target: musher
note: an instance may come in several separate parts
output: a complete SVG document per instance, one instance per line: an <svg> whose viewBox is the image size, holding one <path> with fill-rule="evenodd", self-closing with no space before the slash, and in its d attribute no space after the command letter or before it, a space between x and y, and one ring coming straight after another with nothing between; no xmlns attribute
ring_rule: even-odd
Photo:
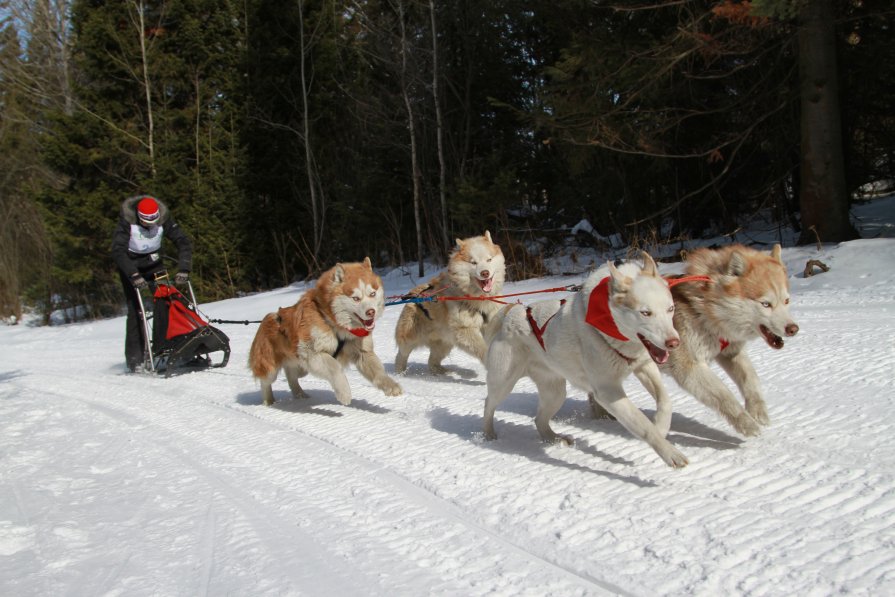
<svg viewBox="0 0 895 597"><path fill-rule="evenodd" d="M145 195L139 195L125 199L121 206L120 217L113 236L111 254L118 269L127 304L125 355L127 367L132 373L143 364L145 347L144 329L140 316L140 304L138 293L147 286L155 290L155 275L165 269L162 260L162 241L166 237L176 245L178 254L177 272L174 281L178 285L187 284L192 262L192 244L189 238L177 224L167 206L158 199Z"/></svg>

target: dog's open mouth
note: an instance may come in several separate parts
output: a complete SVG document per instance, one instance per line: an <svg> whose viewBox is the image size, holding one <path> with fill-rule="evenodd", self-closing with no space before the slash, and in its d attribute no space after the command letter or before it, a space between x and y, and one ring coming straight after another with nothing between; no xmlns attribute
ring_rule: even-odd
<svg viewBox="0 0 895 597"><path fill-rule="evenodd" d="M375 325L375 319L371 318L372 319L362 319L361 321L365 330L369 331L371 331L374 329Z"/></svg>
<svg viewBox="0 0 895 597"><path fill-rule="evenodd" d="M782 349L784 346L784 342L783 338L773 332L763 324L760 327L760 331L766 341L768 345L775 349Z"/></svg>
<svg viewBox="0 0 895 597"><path fill-rule="evenodd" d="M642 335L638 333L637 337L646 348L650 356L654 362L661 365L668 361L669 355L668 351L657 346L648 340Z"/></svg>
<svg viewBox="0 0 895 597"><path fill-rule="evenodd" d="M491 292L493 286L494 280L493 276L484 280L476 278L477 283L484 292Z"/></svg>

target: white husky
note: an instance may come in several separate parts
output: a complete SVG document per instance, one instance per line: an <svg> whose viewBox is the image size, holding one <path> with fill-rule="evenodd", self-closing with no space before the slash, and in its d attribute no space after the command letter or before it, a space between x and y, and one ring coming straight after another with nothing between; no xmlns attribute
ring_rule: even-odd
<svg viewBox="0 0 895 597"><path fill-rule="evenodd" d="M679 346L679 337L673 326L674 305L668 284L658 273L655 263L648 254L643 253L644 267L629 262L616 268L611 263L591 274L575 297L569 301L549 300L536 302L528 307L515 305L501 310L502 320L494 323L493 336L486 358L488 394L484 411L484 434L487 439L496 439L493 420L496 408L508 395L521 377L530 376L539 392L539 405L535 423L543 440L573 443L570 437L557 435L548 424L566 398L566 380L589 393L631 433L649 444L670 467L684 467L689 461L665 439L671 419L670 400L664 387L656 364L667 361L670 350ZM626 397L622 382L632 371L657 400L656 426Z"/></svg>

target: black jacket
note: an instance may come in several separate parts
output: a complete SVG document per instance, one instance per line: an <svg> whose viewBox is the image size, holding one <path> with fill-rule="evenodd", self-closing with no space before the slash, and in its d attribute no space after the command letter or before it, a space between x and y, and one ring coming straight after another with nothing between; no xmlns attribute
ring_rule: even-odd
<svg viewBox="0 0 895 597"><path fill-rule="evenodd" d="M133 252L129 247L132 231L132 226L139 226L136 210L137 205L145 196L141 195L126 199L122 204L119 220L113 235L111 253L113 259L116 265L123 273L129 277L136 273L146 271L158 267L161 260L162 250L146 253ZM189 272L191 268L192 256L192 244L189 238L176 223L168 208L156 198L159 207L160 215L157 226L161 228L162 240L166 238L172 241L176 245L178 253L178 264L177 271Z"/></svg>

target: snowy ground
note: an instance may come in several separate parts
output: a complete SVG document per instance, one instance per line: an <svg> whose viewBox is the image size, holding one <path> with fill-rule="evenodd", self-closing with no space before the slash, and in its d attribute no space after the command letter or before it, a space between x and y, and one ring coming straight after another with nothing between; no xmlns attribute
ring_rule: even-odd
<svg viewBox="0 0 895 597"><path fill-rule="evenodd" d="M497 413L499 440L485 443L480 432L485 387L483 366L460 352L451 353L446 377L428 375L425 350L413 353L400 398L386 397L350 368L354 403L341 407L324 381L306 377L310 401L292 401L284 380L275 385L276 407L266 408L244 362L256 326L222 325L234 349L228 367L165 379L123 374L123 319L54 327L0 326L0 594L97 596L310 595L764 595L895 595L895 198L859 209L865 241L783 250L792 277L793 311L802 331L778 352L757 341L748 350L762 379L773 424L759 437L745 440L666 377L676 407L669 439L691 459L688 468L671 471L651 450L612 421L592 420L582 393L573 389L553 427L576 438L574 447L543 445L532 422L537 400L532 384L523 380ZM211 319L253 319L295 301L304 287L298 287L201 306ZM376 347L388 370L393 371L395 347L392 335L400 307L390 307L376 328ZM537 290L581 281L556 277L508 285L507 292ZM386 277L386 291L395 295L414 283L398 272ZM654 406L638 383L626 384L635 402L651 415ZM806 279L800 272L815 257L832 270Z"/></svg>

